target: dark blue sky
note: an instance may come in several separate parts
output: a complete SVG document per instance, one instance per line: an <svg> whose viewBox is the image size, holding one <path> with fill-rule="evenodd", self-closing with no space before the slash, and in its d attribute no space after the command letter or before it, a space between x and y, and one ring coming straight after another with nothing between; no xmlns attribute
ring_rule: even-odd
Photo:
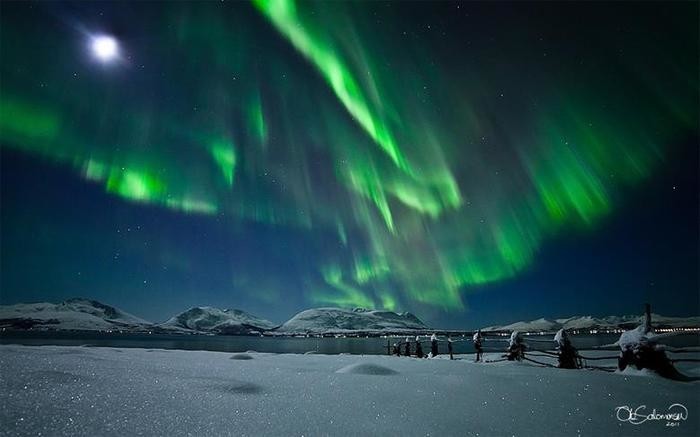
<svg viewBox="0 0 700 437"><path fill-rule="evenodd" d="M149 320L160 321L188 307L199 305L241 308L280 323L308 306L302 298L303 285L295 279L293 264L307 257L304 235L248 224L238 224L244 228L243 238L234 238L225 224L209 217L181 215L120 200L104 193L100 186L82 181L67 169L14 151L2 150L2 304L32 301L58 301L77 296L86 296L109 303ZM532 268L513 279L479 288L468 295L469 308L463 313L445 313L429 321L436 326L470 327L543 317L625 314L640 312L644 302L651 302L655 312L666 315L689 316L698 314L700 299L698 292L698 139L689 138L675 156L670 157L665 168L627 196L619 213L606 219L595 232L564 236L545 245ZM269 270L288 279L282 286L284 299L266 302L236 294L228 265L238 257L247 257L254 275L264 284ZM162 249L164 253L187 252L191 264L168 260L169 269L153 267L162 262L155 254ZM291 259L285 252L293 250Z"/></svg>
<svg viewBox="0 0 700 437"><path fill-rule="evenodd" d="M279 323L308 307L365 305L413 312L435 327L470 328L536 318L639 313L648 301L656 313L679 316L700 315L699 259L697 3L674 3L660 10L655 4L483 3L299 3L293 16L246 4L183 3L30 3L2 4L0 91L0 303L57 301L80 296L96 299L152 321L161 321L192 306L239 308ZM120 45L119 57L108 63L94 59L89 41L100 33L114 36ZM292 37L297 24L305 37ZM27 36L26 28L44 29Z"/></svg>

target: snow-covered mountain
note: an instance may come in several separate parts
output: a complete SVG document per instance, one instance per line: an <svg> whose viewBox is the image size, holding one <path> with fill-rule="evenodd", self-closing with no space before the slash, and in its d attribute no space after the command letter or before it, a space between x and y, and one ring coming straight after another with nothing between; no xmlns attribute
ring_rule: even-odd
<svg viewBox="0 0 700 437"><path fill-rule="evenodd" d="M151 323L114 307L92 300L80 298L73 298L57 304L51 303L36 303L8 305L0 305L0 328L71 330L94 330L98 331L121 330L145 330L150 327Z"/></svg>
<svg viewBox="0 0 700 437"><path fill-rule="evenodd" d="M408 312L398 313L387 311L371 310L360 308L351 309L331 308L317 308L303 311L297 314L278 328L276 332L287 333L343 333L356 331L367 332L398 332L429 329L423 322L414 315Z"/></svg>
<svg viewBox="0 0 700 437"><path fill-rule="evenodd" d="M309 333L349 333L354 331L369 332L398 332L429 329L422 321L412 314L362 309L319 308L302 311L281 326L269 321L237 309L221 309L203 306L191 308L159 324L154 324L111 306L92 300L77 298L58 303L36 303L8 305L0 305L0 328L19 329L71 330L90 331L120 331L174 333L190 334L195 333L222 334L236 335L272 331L282 334Z"/></svg>
<svg viewBox="0 0 700 437"><path fill-rule="evenodd" d="M195 307L175 316L163 323L158 325L160 328L189 331L214 333L225 334L244 334L269 330L276 327L277 325L267 320L258 317L237 309L221 309L210 307Z"/></svg>
<svg viewBox="0 0 700 437"><path fill-rule="evenodd" d="M567 318L562 318L554 320L543 319L539 319L527 322L523 321L501 326L493 326L481 329L483 331L508 331L539 332L543 331L548 332L553 332L562 328L567 329L589 330L594 329L598 330L631 329L643 323L644 323L644 316L630 315L625 316L610 316L597 318L590 316L579 316ZM694 317L671 317L652 314L652 322L655 328L700 327L700 316Z"/></svg>
<svg viewBox="0 0 700 437"><path fill-rule="evenodd" d="M559 329L559 325L557 322L542 318L528 322L518 322L507 325L499 328L499 330L514 331L555 331ZM491 328L486 328L486 330L491 330Z"/></svg>

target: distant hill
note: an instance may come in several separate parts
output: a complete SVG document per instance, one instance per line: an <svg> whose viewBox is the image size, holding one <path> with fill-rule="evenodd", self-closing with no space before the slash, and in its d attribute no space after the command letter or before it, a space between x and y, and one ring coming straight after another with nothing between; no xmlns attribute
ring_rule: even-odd
<svg viewBox="0 0 700 437"><path fill-rule="evenodd" d="M196 307L188 310L175 316L163 323L158 325L160 328L199 332L215 333L222 334L246 334L265 331L276 327L277 325L269 321L250 314L241 310L233 309L221 309L210 307Z"/></svg>
<svg viewBox="0 0 700 437"><path fill-rule="evenodd" d="M131 330L136 331L149 329L151 323L114 307L92 300L80 298L73 298L57 304L49 303L36 303L8 305L0 305L0 328L25 329L83 330L107 331L112 330Z"/></svg>
<svg viewBox="0 0 700 437"><path fill-rule="evenodd" d="M626 316L609 316L596 318L591 316L579 316L549 320L543 318L531 321L523 321L501 326L492 326L481 329L485 332L498 331L549 332L553 332L563 328L574 330L602 330L631 329L643 323L645 316L631 315ZM656 314L652 314L652 322L655 328L700 327L700 317L669 317Z"/></svg>
<svg viewBox="0 0 700 437"><path fill-rule="evenodd" d="M421 320L411 313L397 313L389 311L370 310L361 308L350 309L332 308L317 308L303 311L297 314L278 328L276 331L282 333L307 333L312 334L362 332L404 332L430 329Z"/></svg>
<svg viewBox="0 0 700 437"><path fill-rule="evenodd" d="M238 309L221 309L205 306L191 308L159 324L155 324L127 313L117 308L89 299L75 298L59 303L37 303L0 306L0 328L19 330L56 330L153 332L191 334L195 333L241 335L272 332L282 335L303 334L348 333L358 332L369 333L398 333L430 329L414 314L364 309L319 308L302 311L281 326Z"/></svg>
<svg viewBox="0 0 700 437"><path fill-rule="evenodd" d="M27 330L109 331L218 334L241 335L264 333L284 335L307 334L341 334L364 333L374 334L395 333L405 333L431 330L428 326L413 314L369 309L318 308L302 311L280 326L272 322L238 309L221 309L205 306L191 308L159 324L155 324L113 307L94 300L79 298L73 298L60 303L23 303L12 305L0 305L0 329ZM552 319L539 319L483 328L484 332L504 331L539 332L554 332L562 328L581 331L632 329L643 323L645 316L635 315L598 317L586 316ZM652 321L656 329L700 327L700 317L671 317L653 314Z"/></svg>

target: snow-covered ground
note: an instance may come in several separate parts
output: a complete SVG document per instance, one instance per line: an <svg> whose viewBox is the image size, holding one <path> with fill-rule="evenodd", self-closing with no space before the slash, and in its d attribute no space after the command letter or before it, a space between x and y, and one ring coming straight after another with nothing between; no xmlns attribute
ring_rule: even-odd
<svg viewBox="0 0 700 437"><path fill-rule="evenodd" d="M700 425L700 382L683 383L666 380L643 372L616 373L588 370L565 370L537 367L529 363L472 363L472 356L459 356L457 360L377 356L269 354L47 346L37 347L0 345L0 435L251 435L350 435L603 436L611 435L682 436L698 435ZM648 414L653 408L664 414L671 404L683 404L688 410L687 420L652 420L636 425L618 420L615 407L646 405ZM698 363L682 368L686 374L700 376Z"/></svg>

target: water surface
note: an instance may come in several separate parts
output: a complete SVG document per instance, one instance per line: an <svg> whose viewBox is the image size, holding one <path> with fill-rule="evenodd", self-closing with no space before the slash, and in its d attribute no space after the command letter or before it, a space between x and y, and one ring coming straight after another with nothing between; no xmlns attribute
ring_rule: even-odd
<svg viewBox="0 0 700 437"><path fill-rule="evenodd" d="M49 345L129 348L199 350L230 352L240 352L251 351L277 353L304 353L311 352L323 354L388 354L387 346L404 341L406 337L333 338L264 337L256 336L223 336L123 333L81 332L6 332L0 333L0 344ZM580 349L586 349L615 342L619 338L619 334L599 334L595 335L571 335L573 344ZM665 339L663 343L676 347L700 345L700 334L685 334ZM525 337L531 349L549 349L553 348L552 335ZM469 336L464 337L458 336L453 338L454 353L458 354L475 352ZM484 346L487 351L501 351L507 346L507 337L487 337ZM429 338L422 335L421 339L424 352L429 352ZM441 353L447 353L447 343L441 340L438 347ZM414 345L415 336L411 336L412 349Z"/></svg>

